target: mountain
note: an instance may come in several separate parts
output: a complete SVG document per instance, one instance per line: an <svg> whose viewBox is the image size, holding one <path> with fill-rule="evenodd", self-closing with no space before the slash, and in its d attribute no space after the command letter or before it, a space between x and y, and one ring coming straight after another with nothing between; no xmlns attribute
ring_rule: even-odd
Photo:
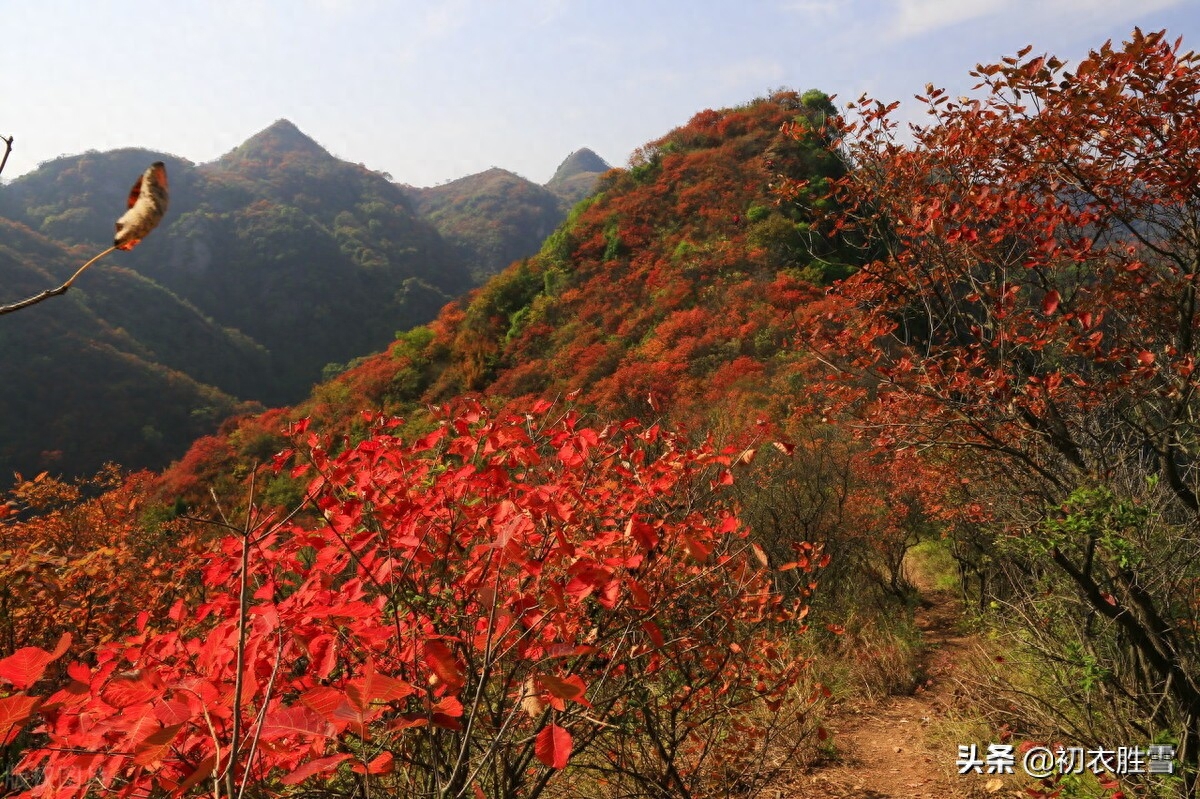
<svg viewBox="0 0 1200 799"><path fill-rule="evenodd" d="M0 318L0 350L4 376L0 383L0 474L7 476L18 470L28 475L44 469L75 474L93 472L110 460L151 467L163 466L232 412L248 408L231 396L264 365L267 354L246 339L213 323L194 308L158 285L116 263L100 263L67 295ZM16 223L0 219L0 302L6 303L60 284L91 254L67 248ZM171 336L155 335L157 326L168 327Z"/></svg>
<svg viewBox="0 0 1200 799"><path fill-rule="evenodd" d="M387 352L356 360L348 371L316 389L311 398L285 413L286 418L310 417L315 429L349 435L361 408L405 415L420 430L424 406L482 392L496 402L565 397L608 418L664 416L691 429L712 429L732 436L762 418L784 418L795 397L796 351L788 346L796 309L824 293L824 285L848 273L854 254L811 234L810 224L824 181L841 173L841 163L827 151L818 123L830 106L825 95L782 92L739 108L705 112L644 148L629 169L609 172L592 198L580 203L533 257L512 264L465 300L448 305L433 323L400 336ZM247 441L272 440L278 446L279 415L265 419L248 417L231 425L231 444L218 448L209 441L165 477L170 490L196 483L189 472L227 473ZM782 204L774 187L787 178L809 180L809 192ZM225 462L204 466L204 452L219 452Z"/></svg>
<svg viewBox="0 0 1200 799"><path fill-rule="evenodd" d="M248 139L236 148L218 160L226 166L240 165L247 177L263 177L269 170L279 167L287 159L305 158L317 161L336 160L330 153L288 120L280 119Z"/></svg>
<svg viewBox="0 0 1200 799"><path fill-rule="evenodd" d="M0 447L0 475L49 468L68 474L85 473L112 459L130 467L161 466L249 400L277 406L304 398L324 374L337 373L343 362L387 346L397 332L431 320L441 307L473 284L462 255L417 215L405 193L385 176L337 159L287 121L281 119L213 163L199 165L168 154L133 148L58 158L0 187L0 302L13 302L59 284L82 263L112 242L113 221L124 208L129 186L150 162L166 163L172 200L164 224L134 250L114 253L85 273L66 296L0 319L2 384L0 414L8 431Z"/></svg>
<svg viewBox="0 0 1200 799"><path fill-rule="evenodd" d="M405 187L417 211L438 230L442 237L454 246L479 282L495 274L511 263L536 253L545 239L566 217L566 209L560 197L546 189L507 170L495 168L431 188Z"/></svg>
<svg viewBox="0 0 1200 799"><path fill-rule="evenodd" d="M591 150L585 148L571 153L544 187L506 170L494 168L438 186L426 188L404 187L418 212L438 230L468 264L472 275L481 283L513 262L536 254L545 238L566 218L570 208L594 190L601 175L611 167Z"/></svg>
<svg viewBox="0 0 1200 799"><path fill-rule="evenodd" d="M545 185L546 189L562 199L568 207L583 199L593 191L600 176L612 167L589 148L583 148L570 154L560 165L550 180Z"/></svg>
<svg viewBox="0 0 1200 799"><path fill-rule="evenodd" d="M237 381L238 396L274 404L292 402L305 396L327 367L385 346L397 331L430 320L442 305L467 290L473 281L459 254L416 214L402 190L381 174L336 158L286 120L279 120L215 162L198 166L178 157L132 149L55 159L0 189L0 212L38 232L68 244L83 244L98 249L112 237L112 220L122 207L128 185L152 160L165 161L173 195L165 224L135 250L121 255L121 264L166 289L267 356L248 381ZM171 339L176 332L160 327L156 336ZM155 341L153 348L164 349L169 343Z"/></svg>

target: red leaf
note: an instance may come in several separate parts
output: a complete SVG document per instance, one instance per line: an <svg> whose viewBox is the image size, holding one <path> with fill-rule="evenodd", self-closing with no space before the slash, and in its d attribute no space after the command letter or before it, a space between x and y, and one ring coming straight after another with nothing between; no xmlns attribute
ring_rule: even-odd
<svg viewBox="0 0 1200 799"><path fill-rule="evenodd" d="M576 675L563 679L556 676L547 674L538 676L538 680L549 693L560 698L570 700L576 700L584 694L585 688L580 678Z"/></svg>
<svg viewBox="0 0 1200 799"><path fill-rule="evenodd" d="M192 711L186 702L178 699L154 704L154 716L166 726L185 723L191 719Z"/></svg>
<svg viewBox="0 0 1200 799"><path fill-rule="evenodd" d="M352 756L344 753L336 755L315 759L307 762L289 774L281 778L280 782L285 785L295 785L314 775L328 771Z"/></svg>
<svg viewBox="0 0 1200 799"><path fill-rule="evenodd" d="M9 682L18 690L28 689L41 678L48 664L64 654L71 642L71 636L65 633L60 639L54 651L48 652L36 647L25 647L0 661L0 679Z"/></svg>
<svg viewBox="0 0 1200 799"><path fill-rule="evenodd" d="M181 796L186 794L188 790L210 776L215 767L216 761L215 755L210 755L202 761L192 773L174 788L174 795Z"/></svg>
<svg viewBox="0 0 1200 799"><path fill-rule="evenodd" d="M269 741L296 735L315 737L325 736L329 731L329 726L307 702L277 709L268 713L263 721L262 740ZM336 704L330 712L335 712L338 706ZM313 689L317 690L333 690L331 689ZM320 698L316 704L321 704Z"/></svg>
<svg viewBox="0 0 1200 799"><path fill-rule="evenodd" d="M465 683L465 679L457 661L445 643L439 640L426 641L424 648L425 660L436 676L452 692L458 691Z"/></svg>
<svg viewBox="0 0 1200 799"><path fill-rule="evenodd" d="M682 540L688 555L694 560L702 563L706 561L711 554L711 547L705 543L691 536L683 535Z"/></svg>
<svg viewBox="0 0 1200 799"><path fill-rule="evenodd" d="M132 678L116 678L103 688L101 694L103 700L114 707L122 708L145 702L159 694L159 688L143 674Z"/></svg>
<svg viewBox="0 0 1200 799"><path fill-rule="evenodd" d="M327 687L314 687L300 696L300 701L314 711L322 718L331 722L341 721L336 714L345 702L345 695L335 689Z"/></svg>
<svg viewBox="0 0 1200 799"><path fill-rule="evenodd" d="M549 768L560 769L565 767L570 757L573 741L569 731L555 724L550 724L538 734L535 744L535 753L538 759Z"/></svg>
<svg viewBox="0 0 1200 799"><path fill-rule="evenodd" d="M394 763L394 755L389 751L385 750L370 762L365 765L357 762L352 768L353 771L360 774L364 773L373 775L388 774L393 771Z"/></svg>
<svg viewBox="0 0 1200 799"><path fill-rule="evenodd" d="M1061 297L1058 291L1052 289L1047 293L1043 299L1042 306L1043 313L1047 315L1053 314L1061 301Z"/></svg>
<svg viewBox="0 0 1200 799"><path fill-rule="evenodd" d="M658 542L658 538L657 534L652 526L643 522L637 520L636 516L631 516L626 526L626 535L633 537L643 549L649 550L654 548Z"/></svg>
<svg viewBox="0 0 1200 799"><path fill-rule="evenodd" d="M458 718L464 715L464 708L461 702L457 697L451 696L445 696L432 707L432 711L436 714L444 715L448 717Z"/></svg>
<svg viewBox="0 0 1200 799"><path fill-rule="evenodd" d="M146 737L142 742L135 746L133 762L138 765L149 767L154 763L165 758L170 751L171 745L183 725L177 724L162 729Z"/></svg>
<svg viewBox="0 0 1200 799"><path fill-rule="evenodd" d="M391 752L385 750L367 765L367 773L375 775L392 773L394 762L394 757Z"/></svg>
<svg viewBox="0 0 1200 799"><path fill-rule="evenodd" d="M0 699L0 745L7 745L14 738L24 724L30 717L41 701L39 697L30 696L23 694L17 694Z"/></svg>
<svg viewBox="0 0 1200 799"><path fill-rule="evenodd" d="M1149 366L1153 364L1155 360L1155 355L1149 351L1144 350L1138 354L1137 358L1139 363L1144 366Z"/></svg>
<svg viewBox="0 0 1200 799"><path fill-rule="evenodd" d="M415 693L415 688L407 682L376 672L373 661L368 661L364 676L354 680L347 686L347 694L351 702L361 710L365 710L370 703L397 701L405 698Z"/></svg>
<svg viewBox="0 0 1200 799"><path fill-rule="evenodd" d="M646 620L641 625L643 630L649 636L656 647L661 648L665 645L665 639L656 623L651 620Z"/></svg>

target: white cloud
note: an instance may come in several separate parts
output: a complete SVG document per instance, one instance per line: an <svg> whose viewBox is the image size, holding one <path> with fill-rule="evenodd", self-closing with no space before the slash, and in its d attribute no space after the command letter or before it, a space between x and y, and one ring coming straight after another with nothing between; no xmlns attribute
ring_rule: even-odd
<svg viewBox="0 0 1200 799"><path fill-rule="evenodd" d="M774 60L759 57L721 65L711 70L711 77L722 90L736 90L759 91L776 87L785 78L786 72L782 64Z"/></svg>
<svg viewBox="0 0 1200 799"><path fill-rule="evenodd" d="M794 12L813 17L826 17L834 15L847 4L837 2L837 0L788 0L780 5L781 9L787 12Z"/></svg>
<svg viewBox="0 0 1200 799"><path fill-rule="evenodd" d="M1132 26L1155 12L1182 5L1195 0L1141 0L1134 2L1122 0L1023 0L1021 13L1042 20L1057 27L1069 25L1082 35L1091 30L1101 30L1126 23Z"/></svg>
<svg viewBox="0 0 1200 799"><path fill-rule="evenodd" d="M973 19L991 15L1012 4L1010 0L898 0L896 15L886 24L888 36L895 38L906 38L924 34Z"/></svg>

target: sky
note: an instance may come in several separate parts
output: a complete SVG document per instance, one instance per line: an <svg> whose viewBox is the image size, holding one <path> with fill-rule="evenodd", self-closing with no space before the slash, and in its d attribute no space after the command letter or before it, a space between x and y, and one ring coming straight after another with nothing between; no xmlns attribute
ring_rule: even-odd
<svg viewBox="0 0 1200 799"><path fill-rule="evenodd" d="M4 178L11 179L61 155L136 146L162 151L199 163L213 160L281 117L289 119L334 155L392 175L399 182L429 187L498 165L543 184L571 151L588 146L613 165L624 166L634 149L667 133L701 110L742 104L779 88L820 89L845 102L867 93L885 102L900 100L907 119L921 119L914 97L928 82L961 96L975 84L967 73L977 64L993 62L1026 46L1074 62L1109 39L1121 43L1135 27L1183 38L1185 49L1200 50L1200 0L642 0L205 0L91 0L0 0L0 135L15 137Z"/></svg>

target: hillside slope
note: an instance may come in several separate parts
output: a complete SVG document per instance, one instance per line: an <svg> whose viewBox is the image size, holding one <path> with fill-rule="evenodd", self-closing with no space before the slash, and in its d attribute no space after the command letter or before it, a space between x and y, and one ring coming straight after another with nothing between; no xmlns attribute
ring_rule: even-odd
<svg viewBox="0 0 1200 799"><path fill-rule="evenodd" d="M804 196L782 204L774 188L784 177L811 179L814 191L841 167L824 149L816 126L829 105L825 95L784 93L734 110L702 112L682 127L642 149L631 169L613 172L591 201L580 205L533 258L512 265L465 301L446 309L426 334L414 333L345 376L342 382L371 403L433 402L475 390L502 397L547 396L579 391L581 399L610 415L642 415L669 407L695 422L710 412L724 418L742 386L755 403L767 401L761 382L784 368L789 356L784 344L793 326L791 310L821 291L819 286L845 273L841 253L822 251L827 245L810 237ZM383 393L371 390L390 363L397 373ZM403 364L414 358L425 365L419 380Z"/></svg>
<svg viewBox="0 0 1200 799"><path fill-rule="evenodd" d="M174 295L124 267L115 261L94 267L85 284L59 298L5 317L0 325L0 359L5 377L0 382L0 475L48 469L76 474L91 472L110 461L160 467L240 406L233 396L266 362L262 350L215 324ZM0 220L0 303L20 299L61 283L87 257L78 250L69 250L17 224ZM158 324L170 328L171 337L144 334Z"/></svg>
<svg viewBox="0 0 1200 799"><path fill-rule="evenodd" d="M331 432L350 432L360 410L371 408L420 418L421 407L477 391L501 400L568 396L606 416L671 417L675 423L733 433L761 417L780 418L787 413L797 387L789 377L796 355L786 344L795 327L792 311L823 292L823 284L848 272L846 255L809 236L812 202L807 193L782 203L775 188L786 178L810 179L813 197L841 167L822 142L820 123L833 107L820 91L799 95L787 91L736 109L701 112L686 125L641 149L631 169L612 171L591 201L580 204L535 257L513 264L461 303L450 304L433 323L400 336L387 352L362 359L285 415L312 417L315 425ZM168 482L194 485L188 471L220 472L207 453L221 461L278 444L278 414L266 421L249 419L227 426L232 444L202 443L177 469Z"/></svg>
<svg viewBox="0 0 1200 799"><path fill-rule="evenodd" d="M477 281L481 283L514 261L536 253L544 240L565 218L567 209L559 196L507 170L493 169L430 188L406 187L418 212L455 248Z"/></svg>

